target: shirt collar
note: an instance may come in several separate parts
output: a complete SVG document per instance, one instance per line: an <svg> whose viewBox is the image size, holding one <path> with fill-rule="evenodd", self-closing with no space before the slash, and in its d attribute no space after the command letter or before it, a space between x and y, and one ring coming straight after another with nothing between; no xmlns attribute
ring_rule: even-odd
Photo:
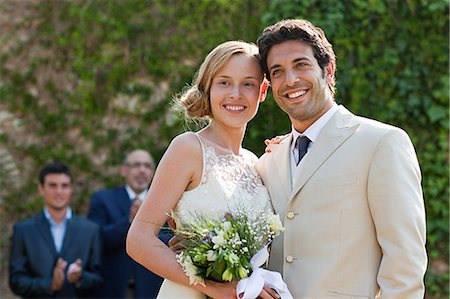
<svg viewBox="0 0 450 299"><path fill-rule="evenodd" d="M53 225L57 225L47 208L45 206L44 210L44 214L47 220ZM65 218L64 216L63 222L65 222L70 219L72 218L72 210L69 206L66 211Z"/></svg>
<svg viewBox="0 0 450 299"><path fill-rule="evenodd" d="M137 194L132 190L130 186L126 185L125 188L130 200L134 200L138 195L141 200L142 200L146 197L148 190L146 189L139 194Z"/></svg>
<svg viewBox="0 0 450 299"><path fill-rule="evenodd" d="M292 131L293 137L292 142L293 146L295 146L295 142L299 136L306 136L313 143L315 143L320 133L320 132L326 124L331 118L338 109L338 105L334 102L333 103L329 110L318 119L312 124L302 133L298 132L292 125Z"/></svg>

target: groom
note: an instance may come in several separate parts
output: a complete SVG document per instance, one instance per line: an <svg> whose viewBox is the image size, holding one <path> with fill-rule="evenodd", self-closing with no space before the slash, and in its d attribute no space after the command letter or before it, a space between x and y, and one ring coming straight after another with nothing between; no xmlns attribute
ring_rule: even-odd
<svg viewBox="0 0 450 299"><path fill-rule="evenodd" d="M282 110L288 114L292 124L292 131L284 141L270 146L271 152L262 156L257 166L260 174L270 193L275 210L282 218L286 229L283 235L275 239L272 246L269 268L281 272L294 298L424 298L423 278L427 267L427 257L425 249L425 214L421 186L421 175L415 152L408 135L401 129L354 115L344 107L336 104L334 99L336 59L333 49L321 29L304 20L283 20L266 28L258 41L263 67L270 82L275 100Z"/></svg>

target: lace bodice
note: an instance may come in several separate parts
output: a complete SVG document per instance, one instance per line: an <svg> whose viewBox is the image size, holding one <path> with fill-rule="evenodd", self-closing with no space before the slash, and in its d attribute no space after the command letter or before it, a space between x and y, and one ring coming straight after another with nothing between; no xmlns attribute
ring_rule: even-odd
<svg viewBox="0 0 450 299"><path fill-rule="evenodd" d="M262 210L271 209L268 192L261 180L254 166L257 158L254 154L246 150L240 155L216 155L214 147L205 147L201 141L200 137L196 134L201 144L203 155L203 169L201 183L195 188L189 191L185 191L175 207L174 211L183 222L188 221L190 216L202 214L207 215L215 219L223 216L225 212L237 209L258 212Z"/></svg>

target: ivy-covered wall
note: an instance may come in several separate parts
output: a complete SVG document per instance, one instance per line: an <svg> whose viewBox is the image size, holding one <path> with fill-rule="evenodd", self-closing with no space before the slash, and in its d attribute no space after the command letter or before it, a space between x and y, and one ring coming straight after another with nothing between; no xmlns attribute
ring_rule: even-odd
<svg viewBox="0 0 450 299"><path fill-rule="evenodd" d="M76 191L73 204L77 212L85 214L91 192L99 188L120 183L118 166L127 150L139 147L148 149L158 161L171 139L186 128L185 124L173 116L169 109L172 96L188 83L205 54L220 42L232 39L254 41L265 26L284 18L303 17L322 27L334 46L337 57L337 102L346 104L353 112L402 127L409 133L416 148L422 169L424 194L427 212L427 243L430 261L426 277L427 298L443 298L449 296L448 223L449 180L448 169L448 117L449 61L448 2L443 0L358 0L348 1L292 0L288 1L250 0L147 0L2 0L0 4L0 220L1 271L0 292L2 298L13 298L7 286L7 264L11 226L14 222L40 210L42 206L38 195L36 175L43 163L57 158L70 165L75 173ZM259 155L264 151L264 139L290 130L289 121L270 97L261 106L260 111L248 128L245 145Z"/></svg>

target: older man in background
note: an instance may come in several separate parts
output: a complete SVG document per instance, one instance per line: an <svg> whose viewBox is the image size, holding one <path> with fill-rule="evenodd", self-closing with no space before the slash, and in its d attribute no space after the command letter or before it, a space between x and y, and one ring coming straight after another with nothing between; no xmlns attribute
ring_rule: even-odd
<svg viewBox="0 0 450 299"><path fill-rule="evenodd" d="M135 262L126 254L125 247L126 234L132 221L142 202L145 198L150 184L153 178L155 166L151 155L145 150L137 149L127 154L123 163L120 167L120 172L125 181L124 185L110 189L105 189L95 192L92 197L88 218L100 225L102 233L104 246L102 263L103 269L104 285L99 288L97 296L103 298L155 298L162 282L162 279ZM166 242L171 236L164 234L160 237Z"/></svg>

